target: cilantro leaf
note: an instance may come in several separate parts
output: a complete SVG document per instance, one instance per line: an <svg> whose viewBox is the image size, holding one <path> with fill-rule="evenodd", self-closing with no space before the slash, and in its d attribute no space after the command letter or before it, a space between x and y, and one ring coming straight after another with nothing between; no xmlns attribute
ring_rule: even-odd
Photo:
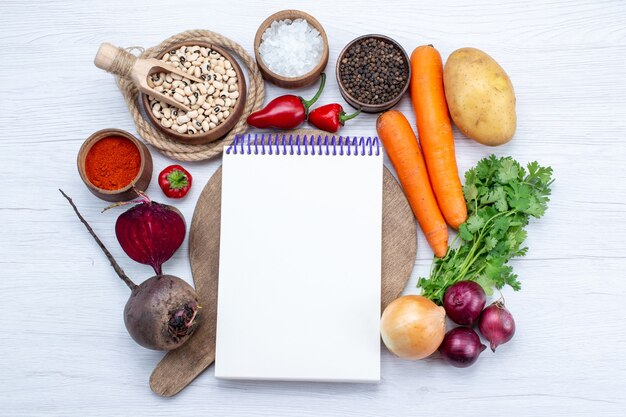
<svg viewBox="0 0 626 417"><path fill-rule="evenodd" d="M480 230L483 226L484 226L485 222L481 217L475 214L468 218L465 224L468 230L469 231L473 234Z"/></svg>

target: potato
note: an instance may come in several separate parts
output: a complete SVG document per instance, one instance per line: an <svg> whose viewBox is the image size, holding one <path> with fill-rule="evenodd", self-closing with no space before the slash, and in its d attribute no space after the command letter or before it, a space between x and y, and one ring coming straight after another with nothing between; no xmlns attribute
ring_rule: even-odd
<svg viewBox="0 0 626 417"><path fill-rule="evenodd" d="M492 146L500 145L509 142L516 131L516 116L515 105L516 101L513 86L507 74L497 62L483 51L473 48L462 48L453 52L449 57L444 68L444 82L445 94L451 116L455 124L464 134L482 144Z"/></svg>

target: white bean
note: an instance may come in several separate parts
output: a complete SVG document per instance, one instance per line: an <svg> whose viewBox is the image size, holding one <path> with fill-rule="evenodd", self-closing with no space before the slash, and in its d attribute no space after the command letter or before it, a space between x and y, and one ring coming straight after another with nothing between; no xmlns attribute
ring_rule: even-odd
<svg viewBox="0 0 626 417"><path fill-rule="evenodd" d="M199 122L201 122L205 120L206 118L207 117L202 114L199 114L196 119Z"/></svg>
<svg viewBox="0 0 626 417"><path fill-rule="evenodd" d="M210 121L216 124L220 122L219 121L218 117L214 114L210 114L209 117Z"/></svg>
<svg viewBox="0 0 626 417"><path fill-rule="evenodd" d="M233 91L235 92L229 93L229 98L233 99L237 99L239 96L239 92L237 91Z"/></svg>
<svg viewBox="0 0 626 417"><path fill-rule="evenodd" d="M224 105L227 107L231 107L232 106L232 102L230 98L226 98L224 101Z"/></svg>
<svg viewBox="0 0 626 417"><path fill-rule="evenodd" d="M224 62L224 66L227 70L232 68L232 65L230 61L226 60Z"/></svg>
<svg viewBox="0 0 626 417"><path fill-rule="evenodd" d="M181 125L190 121L190 118L186 115L181 115L183 116L179 116L176 120L177 123Z"/></svg>
<svg viewBox="0 0 626 417"><path fill-rule="evenodd" d="M198 117L198 112L195 110L187 113L186 116L191 119Z"/></svg>
<svg viewBox="0 0 626 417"><path fill-rule="evenodd" d="M192 95L192 91L190 87L189 86L185 86L183 90L185 95L188 96Z"/></svg>
<svg viewBox="0 0 626 417"><path fill-rule="evenodd" d="M175 93L173 97L174 97L175 100L182 103L183 101L184 103L185 98L181 95L179 93Z"/></svg>
<svg viewBox="0 0 626 417"><path fill-rule="evenodd" d="M217 117L220 121L223 120L224 116L225 115L221 112L219 113L217 113Z"/></svg>
<svg viewBox="0 0 626 417"><path fill-rule="evenodd" d="M186 125L182 125L177 128L177 132L181 134L183 134L187 132L187 127Z"/></svg>
<svg viewBox="0 0 626 417"><path fill-rule="evenodd" d="M165 78L165 79L168 83L172 83L173 81L173 79L172 74L167 74Z"/></svg>
<svg viewBox="0 0 626 417"><path fill-rule="evenodd" d="M237 79L235 78L229 78L227 82L229 86L230 85L233 85L237 83Z"/></svg>
<svg viewBox="0 0 626 417"><path fill-rule="evenodd" d="M171 127L172 123L169 119L163 118L160 121L161 125L167 128Z"/></svg>
<svg viewBox="0 0 626 417"><path fill-rule="evenodd" d="M223 99L219 98L215 100L215 104L220 105L218 106L223 106L225 105L225 101Z"/></svg>
<svg viewBox="0 0 626 417"><path fill-rule="evenodd" d="M207 95L213 95L216 89L217 88L212 85L210 86L209 87L206 92Z"/></svg>
<svg viewBox="0 0 626 417"><path fill-rule="evenodd" d="M223 88L223 84L222 83L218 81L214 81L212 84L215 89L221 90Z"/></svg>
<svg viewBox="0 0 626 417"><path fill-rule="evenodd" d="M210 128L209 124L206 120L202 122L202 128L204 132L205 130L205 132L210 130Z"/></svg>
<svg viewBox="0 0 626 417"><path fill-rule="evenodd" d="M203 94L203 95L207 93L207 88L205 84L203 83L201 84L197 84L197 89L201 92L199 93Z"/></svg>
<svg viewBox="0 0 626 417"><path fill-rule="evenodd" d="M206 99L206 96L204 95L199 95L197 102L198 105L201 106L205 103Z"/></svg>
<svg viewBox="0 0 626 417"><path fill-rule="evenodd" d="M230 77L236 77L236 75L237 75L235 71L231 69L230 69L226 71L226 75L228 75Z"/></svg>
<svg viewBox="0 0 626 417"><path fill-rule="evenodd" d="M209 126L211 130L212 129L216 127L218 125L216 124L211 122L210 124L209 122Z"/></svg>
<svg viewBox="0 0 626 417"><path fill-rule="evenodd" d="M182 80L182 76L174 73L172 73L171 76L172 80L180 80L178 81ZM172 82L171 80L170 82Z"/></svg>
<svg viewBox="0 0 626 417"><path fill-rule="evenodd" d="M168 119L171 118L171 109L167 107L163 109L163 113L164 117Z"/></svg>
<svg viewBox="0 0 626 417"><path fill-rule="evenodd" d="M231 113L227 110L222 113L224 118L228 118L230 114Z"/></svg>

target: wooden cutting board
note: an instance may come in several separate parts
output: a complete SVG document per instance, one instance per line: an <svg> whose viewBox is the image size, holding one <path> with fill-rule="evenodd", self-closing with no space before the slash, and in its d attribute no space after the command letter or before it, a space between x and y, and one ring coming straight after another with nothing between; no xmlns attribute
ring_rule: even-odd
<svg viewBox="0 0 626 417"><path fill-rule="evenodd" d="M221 187L222 171L221 166L206 185L199 198L194 212L189 235L189 254L193 278L201 307L202 319L194 335L186 344L175 350L167 353L157 365L150 378L151 389L157 394L168 397L177 394L202 372L213 363L215 355L218 275L221 207ZM398 183L386 167L383 182L382 267L382 310L399 295L405 287L414 265L417 247L415 219L408 203Z"/></svg>

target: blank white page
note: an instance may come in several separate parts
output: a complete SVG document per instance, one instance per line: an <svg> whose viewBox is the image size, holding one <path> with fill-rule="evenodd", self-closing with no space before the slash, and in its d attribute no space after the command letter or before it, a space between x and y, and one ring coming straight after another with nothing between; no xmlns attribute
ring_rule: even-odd
<svg viewBox="0 0 626 417"><path fill-rule="evenodd" d="M240 379L376 382L380 380L380 343L379 334L381 271L382 185L383 170L382 151L376 156L375 146L373 155L294 155L223 153L221 231L215 376L219 378Z"/></svg>

